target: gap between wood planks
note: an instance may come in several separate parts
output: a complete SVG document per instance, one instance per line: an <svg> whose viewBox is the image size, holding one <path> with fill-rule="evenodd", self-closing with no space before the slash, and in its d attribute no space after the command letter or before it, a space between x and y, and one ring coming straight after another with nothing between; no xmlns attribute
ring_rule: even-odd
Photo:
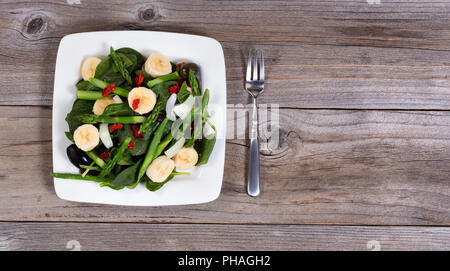
<svg viewBox="0 0 450 271"><path fill-rule="evenodd" d="M325 227L348 228L353 227L376 228L393 228L397 227L408 228L441 228L450 229L450 225L446 225L432 224L428 225L420 224L394 224L390 225L386 224L361 224L353 223L355 224L335 223L301 223L303 224L295 223L272 223L268 222L260 223L254 223L250 222L246 223L240 222L168 222L152 222L140 221L136 222L124 221L88 221L78 220L80 221L72 220L62 221L40 220L0 220L0 224L5 223L11 223L9 224L18 223L31 224L35 223L40 224L61 224L65 223L72 224L115 224L144 225L172 225L189 226L196 225L209 226L207 225L216 226L230 226L234 225L239 226L282 226L315 227Z"/></svg>

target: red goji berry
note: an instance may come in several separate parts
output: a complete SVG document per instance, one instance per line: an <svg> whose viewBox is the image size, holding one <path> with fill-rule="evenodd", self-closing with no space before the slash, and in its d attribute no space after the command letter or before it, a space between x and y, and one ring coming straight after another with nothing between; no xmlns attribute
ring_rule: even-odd
<svg viewBox="0 0 450 271"><path fill-rule="evenodd" d="M138 108L140 101L140 99L134 99L132 103L132 109L135 110Z"/></svg>
<svg viewBox="0 0 450 271"><path fill-rule="evenodd" d="M172 94L177 94L179 92L180 88L178 85L174 85L168 88L168 89L171 95Z"/></svg>
<svg viewBox="0 0 450 271"><path fill-rule="evenodd" d="M134 142L132 141L131 140L127 147L129 149L134 150Z"/></svg>
<svg viewBox="0 0 450 271"><path fill-rule="evenodd" d="M105 152L101 154L100 153L100 158L106 160L104 159L108 159L110 156L110 152Z"/></svg>
<svg viewBox="0 0 450 271"><path fill-rule="evenodd" d="M102 94L103 97L107 97L109 95L113 92L115 91L115 83L113 83L108 85L103 89Z"/></svg>
<svg viewBox="0 0 450 271"><path fill-rule="evenodd" d="M142 138L144 133L143 132L139 133L140 128L136 125L134 125L132 126L132 130L133 132L135 137L138 138Z"/></svg>
<svg viewBox="0 0 450 271"><path fill-rule="evenodd" d="M109 125L109 129L110 133L116 130L119 130L123 128L123 124L119 123L115 124L113 124Z"/></svg>
<svg viewBox="0 0 450 271"><path fill-rule="evenodd" d="M140 73L138 73L135 78L134 81L135 86L139 87L140 86L141 86L144 80L144 77L142 72Z"/></svg>

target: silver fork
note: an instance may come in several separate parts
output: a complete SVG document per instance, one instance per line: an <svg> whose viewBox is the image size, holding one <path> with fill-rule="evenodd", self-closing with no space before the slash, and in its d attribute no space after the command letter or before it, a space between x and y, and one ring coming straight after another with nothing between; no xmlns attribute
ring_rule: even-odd
<svg viewBox="0 0 450 271"><path fill-rule="evenodd" d="M250 137L250 143L249 164L247 184L247 191L249 195L254 197L260 195L260 165L259 150L258 127L257 97L264 91L264 60L262 50L255 50L251 50L250 49L246 75L245 88L252 97L253 99L253 106L252 121Z"/></svg>

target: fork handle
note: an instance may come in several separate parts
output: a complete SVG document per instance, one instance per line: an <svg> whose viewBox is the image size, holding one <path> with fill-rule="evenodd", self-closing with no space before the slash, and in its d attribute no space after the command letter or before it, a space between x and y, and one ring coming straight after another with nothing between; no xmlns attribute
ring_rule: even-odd
<svg viewBox="0 0 450 271"><path fill-rule="evenodd" d="M258 127L258 118L257 101L255 97L253 97L253 106L252 121L250 139L250 143L249 164L247 186L247 191L249 195L255 197L260 194L260 165L259 150Z"/></svg>

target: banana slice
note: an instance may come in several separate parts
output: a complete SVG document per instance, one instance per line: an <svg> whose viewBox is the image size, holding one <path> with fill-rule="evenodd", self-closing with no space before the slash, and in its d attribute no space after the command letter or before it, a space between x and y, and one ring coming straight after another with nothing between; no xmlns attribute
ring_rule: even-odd
<svg viewBox="0 0 450 271"><path fill-rule="evenodd" d="M154 107L156 103L156 99L157 99L155 94L152 90L145 87L136 87L138 88L134 88L129 92L128 97L128 101L130 108L131 108L136 112L140 114L145 114L151 111Z"/></svg>
<svg viewBox="0 0 450 271"><path fill-rule="evenodd" d="M102 61L100 58L96 57L88 57L83 61L80 69L81 75L84 80L88 80L90 78L94 77L97 65Z"/></svg>
<svg viewBox="0 0 450 271"><path fill-rule="evenodd" d="M152 53L148 58L145 63L144 70L153 77L160 77L164 75L168 74L172 72L172 66L169 60L163 54L159 53Z"/></svg>
<svg viewBox="0 0 450 271"><path fill-rule="evenodd" d="M187 148L183 146L173 158L176 168L180 170L186 170L190 169L195 166L198 160L198 154L196 150L192 147Z"/></svg>
<svg viewBox="0 0 450 271"><path fill-rule="evenodd" d="M97 128L93 125L91 124L85 124L81 126L80 126L74 131L73 138L77 147L82 150L85 151L89 151L95 148L99 143L99 132Z"/></svg>
<svg viewBox="0 0 450 271"><path fill-rule="evenodd" d="M96 115L102 115L105 109L108 105L116 103L116 102L113 98L109 97L104 97L106 98L99 99L95 101L93 108L93 113Z"/></svg>
<svg viewBox="0 0 450 271"><path fill-rule="evenodd" d="M147 168L146 175L154 182L162 182L166 180L172 172L174 170L175 166L174 162L169 158L167 156L163 155L153 160L149 167Z"/></svg>

